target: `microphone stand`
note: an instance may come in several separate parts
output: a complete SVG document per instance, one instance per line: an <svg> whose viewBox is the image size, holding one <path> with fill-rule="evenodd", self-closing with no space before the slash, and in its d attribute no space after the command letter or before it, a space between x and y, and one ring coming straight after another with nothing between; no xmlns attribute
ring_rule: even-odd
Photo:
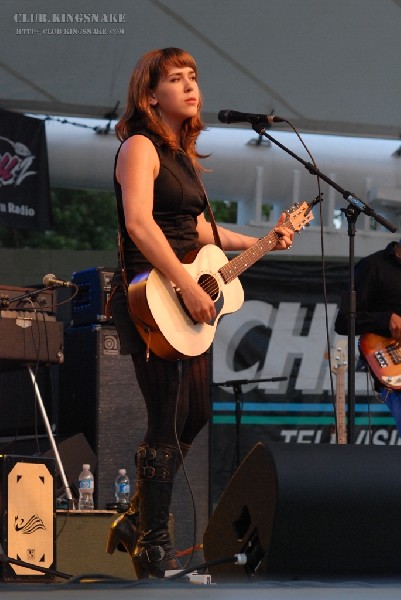
<svg viewBox="0 0 401 600"><path fill-rule="evenodd" d="M28 363L26 366L30 375L35 394L35 397L40 410L49 441L51 445L63 484L68 502L69 507L72 506L73 500L72 494L67 479L61 459L54 437L39 388L37 384L36 377L30 365ZM14 297L10 299L1 298L0 303L0 309L9 309L10 302L17 303L28 298L34 299L46 289L53 289L54 286L47 286L33 291L29 291L19 296Z"/></svg>
<svg viewBox="0 0 401 600"><path fill-rule="evenodd" d="M349 277L348 320L348 415L347 441L351 445L355 440L355 330L356 302L354 284L354 267L355 259L354 248L355 224L358 217L361 212L370 217L383 226L392 233L396 232L397 228L380 215L377 214L369 205L358 198L352 192L347 191L323 173L314 165L305 161L271 136L265 131L269 124L265 123L253 124L252 127L259 135L263 135L303 165L311 175L315 175L327 183L342 195L342 197L350 203L347 208L342 210L346 216L348 221L349 251Z"/></svg>
<svg viewBox="0 0 401 600"><path fill-rule="evenodd" d="M0 296L0 310L6 310L10 309L10 303L18 303L24 300L28 299L35 300L43 291L47 290L51 290L55 289L56 285L51 285L47 286L43 286L35 290L28 290L24 293L18 296L15 296L10 299L8 296Z"/></svg>
<svg viewBox="0 0 401 600"><path fill-rule="evenodd" d="M253 380L230 380L225 382L215 383L211 384L215 386L228 387L233 387L235 398L235 412L236 434L236 467L239 467L241 459L240 429L241 423L241 408L243 401L243 396L242 385L253 383L285 381L287 381L288 377L272 377L272 378Z"/></svg>

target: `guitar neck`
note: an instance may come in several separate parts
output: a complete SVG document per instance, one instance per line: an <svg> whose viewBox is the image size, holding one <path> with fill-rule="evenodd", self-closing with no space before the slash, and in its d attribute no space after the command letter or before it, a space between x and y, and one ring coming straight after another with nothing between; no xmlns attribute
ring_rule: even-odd
<svg viewBox="0 0 401 600"><path fill-rule="evenodd" d="M336 397L336 412L337 434L337 440L339 444L346 444L347 442L346 420L345 401L345 370L343 366L339 366L337 372Z"/></svg>
<svg viewBox="0 0 401 600"><path fill-rule="evenodd" d="M251 267L255 263L263 256L272 250L276 245L279 239L279 235L273 230L265 236L256 241L251 247L232 259L218 270L225 283L229 283L236 278L247 269ZM281 226L294 230L293 226L289 218Z"/></svg>

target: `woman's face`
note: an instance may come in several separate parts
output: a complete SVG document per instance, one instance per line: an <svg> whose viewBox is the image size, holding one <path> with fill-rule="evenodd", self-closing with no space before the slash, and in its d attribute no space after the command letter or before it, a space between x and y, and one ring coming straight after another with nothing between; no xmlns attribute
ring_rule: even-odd
<svg viewBox="0 0 401 600"><path fill-rule="evenodd" d="M191 67L171 67L165 76L161 78L155 89L151 91L149 100L151 105L158 108L159 113L163 121L168 125L174 128L178 126L180 127L185 119L196 116L199 107L200 95L195 72Z"/></svg>

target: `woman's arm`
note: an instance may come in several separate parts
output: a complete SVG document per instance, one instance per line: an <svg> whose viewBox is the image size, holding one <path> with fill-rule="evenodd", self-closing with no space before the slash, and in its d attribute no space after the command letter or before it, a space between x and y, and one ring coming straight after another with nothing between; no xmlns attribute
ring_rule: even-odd
<svg viewBox="0 0 401 600"><path fill-rule="evenodd" d="M181 290L182 297L192 317L199 322L208 322L216 316L214 304L210 298L190 275L177 258L164 234L153 218L153 196L154 180L157 176L159 171L159 160L156 150L148 138L138 135L130 138L124 142L119 153L116 170L116 177L121 186L125 219L125 223L128 233L138 248L151 264L158 269Z"/></svg>
<svg viewBox="0 0 401 600"><path fill-rule="evenodd" d="M227 251L246 250L257 242L258 238L241 234L219 226L217 226L218 231L223 249ZM274 250L281 250L286 249L292 245L294 232L287 228L279 226L287 219L285 213L283 213L274 229L279 236L277 244ZM215 243L212 228L209 222L207 222L203 214L198 217L197 226L197 230L199 237L199 242L201 246Z"/></svg>

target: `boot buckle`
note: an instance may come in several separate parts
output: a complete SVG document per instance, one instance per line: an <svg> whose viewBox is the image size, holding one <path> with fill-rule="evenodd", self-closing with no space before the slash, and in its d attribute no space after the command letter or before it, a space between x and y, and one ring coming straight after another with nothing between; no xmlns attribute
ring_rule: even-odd
<svg viewBox="0 0 401 600"><path fill-rule="evenodd" d="M141 467L137 468L138 473L142 478L147 479L151 479L155 477L156 471L154 467L150 466L144 466L146 467Z"/></svg>
<svg viewBox="0 0 401 600"><path fill-rule="evenodd" d="M146 558L149 563L153 563L157 562L162 561L165 555L165 553L164 549L160 546L154 546L141 553L141 554L146 556Z"/></svg>

